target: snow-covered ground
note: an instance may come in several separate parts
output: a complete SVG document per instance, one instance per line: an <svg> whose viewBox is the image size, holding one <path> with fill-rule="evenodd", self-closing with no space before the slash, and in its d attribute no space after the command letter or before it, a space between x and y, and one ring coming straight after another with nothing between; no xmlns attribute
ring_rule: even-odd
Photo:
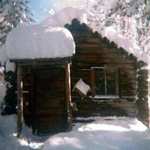
<svg viewBox="0 0 150 150"><path fill-rule="evenodd" d="M17 121L16 123L17 116L15 115L1 116L0 114L0 150L32 150L34 149L41 150L41 147L46 139L48 138L46 137L42 137L42 138L34 136L31 132L29 128L25 127L24 128L23 132L21 136L23 137L21 138L17 138L16 129L17 131Z"/></svg>
<svg viewBox="0 0 150 150"><path fill-rule="evenodd" d="M48 137L37 137L31 134L30 129L25 126L22 134L22 138L16 138L16 115L10 115L8 116L0 116L0 150L31 150L35 149L40 150L150 150L150 130L144 125L139 121L135 118L121 117L101 117L89 118L84 120L83 118L78 118L79 123L74 123L73 131L65 133L60 133L52 136L47 140ZM45 139L46 140L45 145L44 143ZM92 122L87 122L87 120L90 121Z"/></svg>
<svg viewBox="0 0 150 150"><path fill-rule="evenodd" d="M46 141L43 147L43 150L142 150L149 150L150 148L150 130L149 130L139 121L135 118L118 117L113 117L105 118L100 117L96 118L90 118L91 120L95 119L95 121L91 123L80 123L76 124L72 131L67 133L61 133L54 136L53 136Z"/></svg>

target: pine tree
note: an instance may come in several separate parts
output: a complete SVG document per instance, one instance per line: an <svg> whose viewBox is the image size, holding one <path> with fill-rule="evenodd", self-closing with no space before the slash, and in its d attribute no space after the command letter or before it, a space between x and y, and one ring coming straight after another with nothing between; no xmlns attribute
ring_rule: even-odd
<svg viewBox="0 0 150 150"><path fill-rule="evenodd" d="M2 21L0 23L0 42L1 44L5 43L7 35L12 29L17 27L22 23L26 22L28 23L34 21L32 18L32 12L30 11L30 7L28 5L29 1L27 0L2 0L2 2L0 4L0 17Z"/></svg>
<svg viewBox="0 0 150 150"><path fill-rule="evenodd" d="M143 51L143 53L148 53L150 56L150 32L149 34L150 28L150 0L111 0L107 1L103 0L95 0L95 4L91 7L91 11L93 14L93 18L92 16L91 20L93 23L94 21L97 26L102 25L106 27L111 26L116 29L119 33L128 38L134 42L136 42ZM108 6L111 2L113 5L108 10Z"/></svg>

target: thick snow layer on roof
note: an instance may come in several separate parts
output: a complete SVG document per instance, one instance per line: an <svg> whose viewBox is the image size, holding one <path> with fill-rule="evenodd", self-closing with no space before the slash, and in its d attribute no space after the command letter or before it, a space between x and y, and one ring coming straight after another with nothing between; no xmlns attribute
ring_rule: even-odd
<svg viewBox="0 0 150 150"><path fill-rule="evenodd" d="M12 30L8 35L6 42L6 46L9 59L31 59L50 58L58 58L69 57L73 55L75 51L75 46L73 38L70 32L66 29L62 27L58 27L54 26L40 24L38 25L23 26Z"/></svg>
<svg viewBox="0 0 150 150"><path fill-rule="evenodd" d="M59 12L49 17L42 22L42 24L49 24L54 25L63 26L68 23L68 24L72 24L71 23L74 18L76 18L82 23L87 23L87 19L88 15L87 11L83 9L80 9L72 7L67 7L65 8Z"/></svg>
<svg viewBox="0 0 150 150"><path fill-rule="evenodd" d="M125 37L124 37L117 32L114 28L110 27L106 27L103 25L101 25L97 26L93 23L89 25L93 30L94 31L98 31L102 36L103 37L107 37L110 41L114 41L118 46L118 48L122 47L127 51L130 53L132 53L139 59L137 60L142 60L148 64L150 64L150 59L148 55L143 53L140 48L136 45L136 43ZM71 7L67 7L52 16L48 17L44 22L43 20L43 24L49 24L63 26L68 23L71 24L71 21L75 18L77 18L81 23L85 23L88 24L88 18L90 18L90 15L86 10L82 9L75 8ZM116 5L116 1L115 1L111 3L113 4L111 5Z"/></svg>

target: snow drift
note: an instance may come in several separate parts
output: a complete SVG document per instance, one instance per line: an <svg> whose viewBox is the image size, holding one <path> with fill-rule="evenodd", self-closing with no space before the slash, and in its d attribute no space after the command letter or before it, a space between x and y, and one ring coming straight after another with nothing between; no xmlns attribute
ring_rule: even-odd
<svg viewBox="0 0 150 150"><path fill-rule="evenodd" d="M81 123L76 123L74 127L73 126L73 131L66 133L60 133L49 138L45 143L42 150L139 150L143 149L144 150L148 150L150 149L149 136L149 131L146 126L145 126L139 121L135 118L121 117L92 117L84 120L95 120L94 122L90 123L83 124ZM83 118L77 118L77 120L83 120Z"/></svg>

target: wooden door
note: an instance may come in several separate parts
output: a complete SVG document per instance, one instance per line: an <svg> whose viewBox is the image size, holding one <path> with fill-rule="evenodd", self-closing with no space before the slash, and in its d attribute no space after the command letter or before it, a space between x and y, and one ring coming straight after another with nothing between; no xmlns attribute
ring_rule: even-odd
<svg viewBox="0 0 150 150"><path fill-rule="evenodd" d="M67 129L67 125L68 121L67 120L68 116L67 111L66 94L65 81L65 69L51 69L49 70L36 70L34 71L35 81L35 102L36 111L34 116L35 120L35 128L37 133L35 134L40 135L50 133L55 133L59 132L64 131Z"/></svg>

